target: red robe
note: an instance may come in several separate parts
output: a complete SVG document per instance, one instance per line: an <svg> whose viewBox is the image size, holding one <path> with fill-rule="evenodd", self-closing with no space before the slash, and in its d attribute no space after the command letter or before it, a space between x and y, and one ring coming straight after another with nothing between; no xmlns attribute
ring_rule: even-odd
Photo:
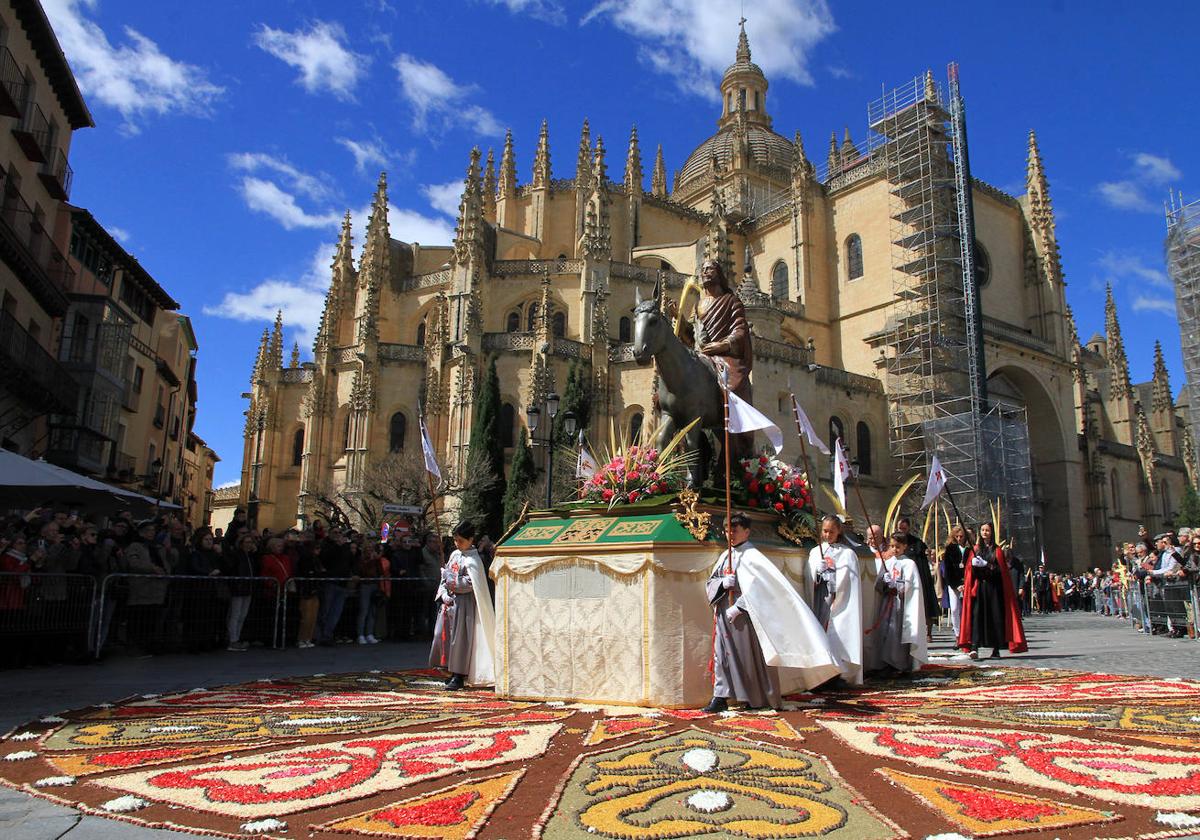
<svg viewBox="0 0 1200 840"><path fill-rule="evenodd" d="M1021 609L1014 590L1008 565L1001 549L997 546L996 555L1000 571L1001 586L1004 616L1005 635L1010 653L1022 653L1028 649L1021 619ZM972 617L975 586L973 566L974 547L967 551L964 561L964 576L961 623L957 642L960 649L968 651L972 648Z"/></svg>

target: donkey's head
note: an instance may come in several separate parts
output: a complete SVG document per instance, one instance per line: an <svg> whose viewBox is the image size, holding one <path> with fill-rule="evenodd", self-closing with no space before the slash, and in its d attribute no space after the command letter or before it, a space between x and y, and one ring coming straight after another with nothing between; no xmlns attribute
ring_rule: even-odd
<svg viewBox="0 0 1200 840"><path fill-rule="evenodd" d="M669 319L663 315L659 306L660 286L656 284L653 297L648 299L642 299L640 288L635 286L635 299L632 348L635 361L642 365L648 364L664 347L671 330Z"/></svg>

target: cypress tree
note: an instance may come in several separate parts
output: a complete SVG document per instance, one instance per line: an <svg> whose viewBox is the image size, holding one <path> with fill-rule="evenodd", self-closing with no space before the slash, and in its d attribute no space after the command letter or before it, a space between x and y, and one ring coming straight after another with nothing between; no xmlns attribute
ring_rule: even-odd
<svg viewBox="0 0 1200 840"><path fill-rule="evenodd" d="M528 498L535 476L535 469L531 450L527 443L527 437L525 429L521 427L513 458L509 478L503 496L503 528L507 529L520 514Z"/></svg>
<svg viewBox="0 0 1200 840"><path fill-rule="evenodd" d="M1189 527L1194 528L1200 525L1200 496L1193 485L1188 481L1175 518L1176 527Z"/></svg>
<svg viewBox="0 0 1200 840"><path fill-rule="evenodd" d="M499 432L500 393L495 358L490 361L478 393L469 442L468 475L463 496L462 517L474 521L480 533L498 537L501 532L503 513L502 501L505 487L503 446ZM477 476L493 479L492 481L476 481Z"/></svg>

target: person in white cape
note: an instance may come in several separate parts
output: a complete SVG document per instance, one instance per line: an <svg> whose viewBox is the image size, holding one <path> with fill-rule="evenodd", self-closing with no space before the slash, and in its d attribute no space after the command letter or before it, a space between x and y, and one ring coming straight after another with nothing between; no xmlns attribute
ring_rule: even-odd
<svg viewBox="0 0 1200 840"><path fill-rule="evenodd" d="M874 632L878 634L878 651L884 665L903 673L919 670L928 659L924 603L919 574L914 560L906 555L909 539L907 534L896 532L890 538L890 553L881 562L881 567L875 586L879 596L879 613Z"/></svg>
<svg viewBox="0 0 1200 840"><path fill-rule="evenodd" d="M850 685L863 685L863 631L861 607L861 588L858 557L854 550L843 542L843 525L835 515L827 515L821 520L820 533L821 543L811 550L808 560L808 582L813 585L813 609L819 623L824 627L830 650L840 669L841 678Z"/></svg>
<svg viewBox="0 0 1200 840"><path fill-rule="evenodd" d="M453 535L456 549L442 568L441 579L435 598L440 606L429 661L430 666L447 670L451 674L445 688L456 691L467 686L493 685L495 681L494 653L495 617L482 561L475 545L475 527L470 521L464 521L455 528Z"/></svg>
<svg viewBox="0 0 1200 840"><path fill-rule="evenodd" d="M715 611L713 662L713 698L704 711L715 714L727 710L730 699L739 701L751 708L781 708L783 695L813 688L839 675L839 668L829 650L824 633L811 610L776 566L749 541L750 521L744 513L734 513L727 524L732 551L721 552L706 586L707 596Z"/></svg>

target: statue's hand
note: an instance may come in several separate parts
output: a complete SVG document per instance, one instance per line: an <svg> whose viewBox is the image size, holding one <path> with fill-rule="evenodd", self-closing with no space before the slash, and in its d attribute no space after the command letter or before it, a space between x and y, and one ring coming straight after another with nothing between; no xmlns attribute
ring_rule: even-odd
<svg viewBox="0 0 1200 840"><path fill-rule="evenodd" d="M728 342L709 342L701 345L700 351L706 355L724 355L728 354L729 350Z"/></svg>

